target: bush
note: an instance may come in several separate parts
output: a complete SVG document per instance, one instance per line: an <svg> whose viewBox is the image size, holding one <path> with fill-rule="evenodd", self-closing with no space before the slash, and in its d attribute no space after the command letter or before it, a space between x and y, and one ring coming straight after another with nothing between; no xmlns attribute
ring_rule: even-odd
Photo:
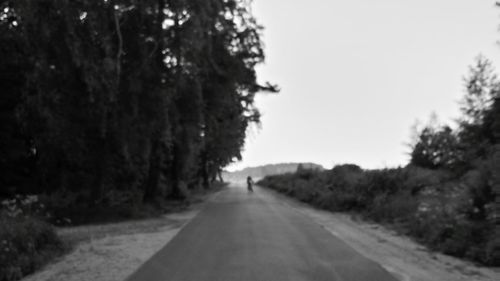
<svg viewBox="0 0 500 281"><path fill-rule="evenodd" d="M500 236L498 236L498 233L493 233L493 235L489 240L485 247L485 251L484 258L485 264L496 266L500 265Z"/></svg>
<svg viewBox="0 0 500 281"><path fill-rule="evenodd" d="M147 206L142 203L143 195L142 191L137 189L125 190L109 189L102 197L101 201L93 202L91 199L91 194L89 190L77 191L62 190L49 194L40 195L40 201L44 203L51 216L49 220L53 224L58 226L65 225L74 225L83 224L91 222L107 222L120 220L124 219L141 217L141 214Z"/></svg>
<svg viewBox="0 0 500 281"><path fill-rule="evenodd" d="M447 126L438 126L430 124L419 133L417 143L413 145L413 149L411 153L411 164L413 164L421 167L433 169L447 167L451 167L457 164L459 158L458 153L458 138L451 128Z"/></svg>
<svg viewBox="0 0 500 281"><path fill-rule="evenodd" d="M371 209L366 211L366 216L378 222L385 222L392 223L405 224L412 219L418 207L418 201L407 192L400 192L392 196L379 196L375 198L373 203Z"/></svg>
<svg viewBox="0 0 500 281"><path fill-rule="evenodd" d="M0 213L0 249L0 280L5 281L17 280L41 267L46 261L55 256L60 254L64 249L63 244L51 226L41 220L30 217L19 217L13 218L4 213Z"/></svg>

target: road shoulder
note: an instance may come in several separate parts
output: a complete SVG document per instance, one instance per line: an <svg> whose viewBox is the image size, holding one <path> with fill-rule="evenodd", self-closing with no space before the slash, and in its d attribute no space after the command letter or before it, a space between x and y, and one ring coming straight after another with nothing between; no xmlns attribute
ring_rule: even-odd
<svg viewBox="0 0 500 281"><path fill-rule="evenodd" d="M409 281L493 281L500 280L500 268L488 268L478 266L472 263L431 251L407 237L401 235L381 225L364 221L352 215L343 213L334 213L316 208L268 189L260 187L258 192L266 192L272 194L279 202L292 208L313 220L333 235L341 239L361 254L379 263L400 280Z"/></svg>
<svg viewBox="0 0 500 281"><path fill-rule="evenodd" d="M58 232L65 241L74 241L74 247L69 253L59 258L32 275L27 276L21 281L81 281L94 280L121 281L125 279L163 247L190 221L202 210L208 200L219 193L220 191L207 195L201 202L192 205L183 211L167 214L157 218L108 224L82 226L59 229Z"/></svg>

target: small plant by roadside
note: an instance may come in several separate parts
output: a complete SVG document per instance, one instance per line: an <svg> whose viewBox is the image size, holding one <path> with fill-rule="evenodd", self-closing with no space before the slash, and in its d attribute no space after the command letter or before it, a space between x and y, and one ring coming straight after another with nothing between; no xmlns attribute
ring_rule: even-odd
<svg viewBox="0 0 500 281"><path fill-rule="evenodd" d="M14 198L2 201L0 211L0 245L0 281L12 281L21 279L24 276L35 271L52 258L62 253L65 248L62 242L51 225L43 221L42 219L49 216L45 210L45 206L39 202L38 196L32 195L30 196L17 196Z"/></svg>
<svg viewBox="0 0 500 281"><path fill-rule="evenodd" d="M28 195L20 196L22 195L17 195L10 199L6 199L0 202L1 206L2 213L7 216L13 218L17 218L29 216L38 218L43 220L51 218L51 214L46 210L46 206L39 199L38 195Z"/></svg>

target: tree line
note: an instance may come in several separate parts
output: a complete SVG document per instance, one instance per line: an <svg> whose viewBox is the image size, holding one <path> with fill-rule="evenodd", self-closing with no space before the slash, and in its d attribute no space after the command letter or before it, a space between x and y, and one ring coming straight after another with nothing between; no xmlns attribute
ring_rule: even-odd
<svg viewBox="0 0 500 281"><path fill-rule="evenodd" d="M278 92L276 85L258 83L254 66L265 61L261 37L262 28L251 13L250 0L23 0L9 1L1 0L0 5L0 121L2 125L0 140L0 197L20 193L57 194L74 202L85 202L87 206L106 205L124 201L152 202L158 198L185 198L190 189L201 185L208 187L223 167L240 158L248 126L259 122L260 114L253 101L257 92Z"/></svg>

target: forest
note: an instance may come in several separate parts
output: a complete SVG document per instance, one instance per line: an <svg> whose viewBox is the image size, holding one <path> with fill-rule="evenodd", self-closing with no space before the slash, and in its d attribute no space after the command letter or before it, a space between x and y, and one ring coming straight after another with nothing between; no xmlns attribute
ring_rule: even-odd
<svg viewBox="0 0 500 281"><path fill-rule="evenodd" d="M434 115L426 125L414 127L413 138L409 144L410 161L405 167L366 170L354 164L338 165L329 170L321 171L311 170L299 165L296 172L283 175L268 176L258 183L321 208L333 211L348 212L359 215L366 219L388 225L399 232L409 236L433 250L468 259L485 265L500 266L500 204L499 200L500 188L500 81L491 62L483 56L479 56L469 70L469 74L464 79L465 95L460 103L461 115L454 126L440 123Z"/></svg>
<svg viewBox="0 0 500 281"><path fill-rule="evenodd" d="M134 216L145 206L161 206L167 200L185 200L192 190L210 187L227 164L240 159L247 128L259 122L260 114L253 101L258 92L276 93L277 85L257 82L255 66L265 60L261 38L262 28L253 17L248 0L56 0L0 0L0 8L0 200L2 204L0 211L0 238L10 251L0 253L0 280L15 280L37 267L45 259L43 247L60 248L60 243L47 222L58 225L77 224Z"/></svg>

